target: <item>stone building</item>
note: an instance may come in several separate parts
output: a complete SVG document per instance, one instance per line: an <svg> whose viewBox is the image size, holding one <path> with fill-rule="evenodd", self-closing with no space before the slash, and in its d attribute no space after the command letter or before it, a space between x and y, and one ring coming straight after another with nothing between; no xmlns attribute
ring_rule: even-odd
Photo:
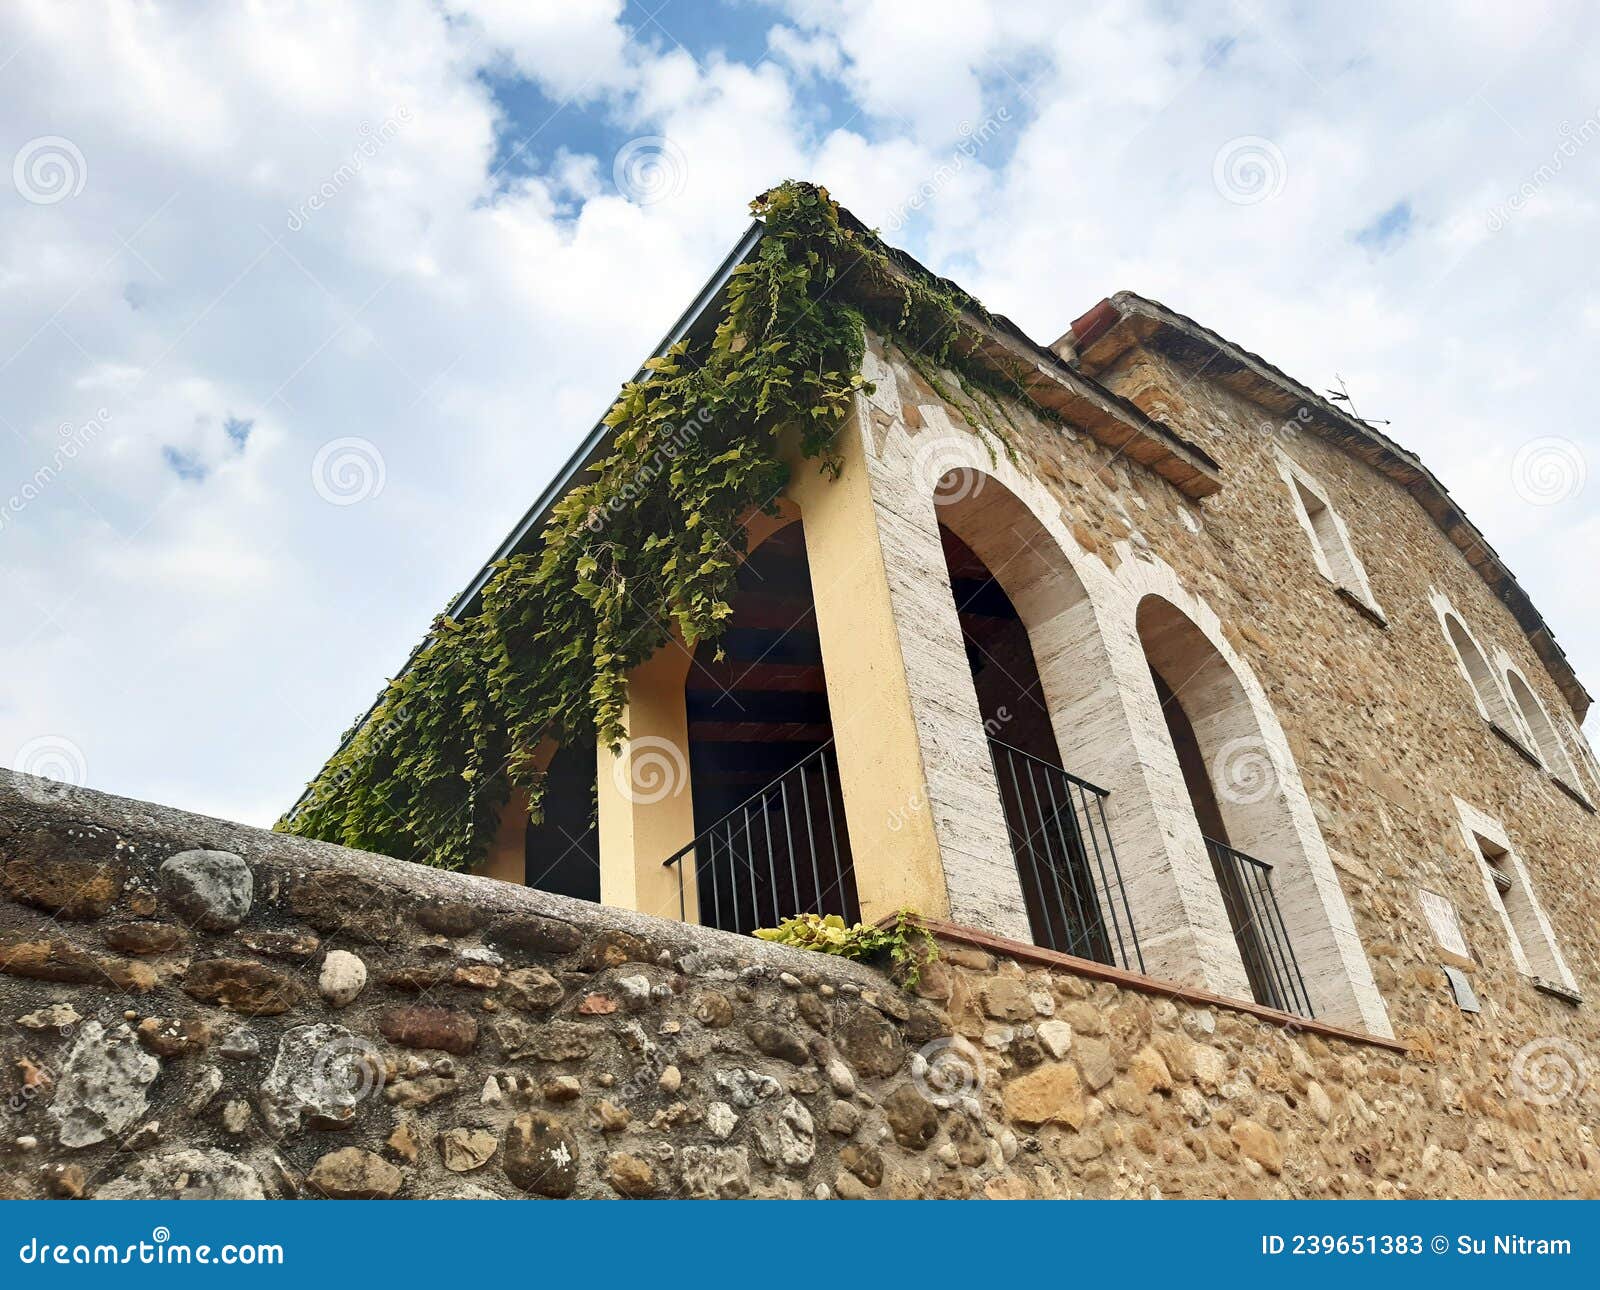
<svg viewBox="0 0 1600 1290"><path fill-rule="evenodd" d="M625 740L543 748L549 783L542 823L513 795L480 874L507 882L356 867L407 897L530 911L586 929L556 943L494 939L484 919L429 930L485 943L505 969L549 976L551 1025L615 1029L652 999L698 998L689 961L730 958L739 990L661 1023L684 1036L749 1020L737 1049L712 1036L662 1084L637 1085L630 1123L600 1109L570 1194L1211 1195L1574 1195L1600 1191L1600 1033L1592 1014L1600 940L1593 915L1600 769L1579 728L1590 698L1524 591L1432 473L1392 440L1239 347L1155 302L1125 292L1098 303L1046 347L997 316L968 313L973 360L1006 375L1010 396L973 398L961 378L868 326L862 389L839 437L840 473L796 468L775 515L756 514L721 650L670 643L630 675ZM848 967L759 947L743 934L800 911L874 921L912 908L943 946L910 1004ZM196 842L281 870L291 921L338 934L318 900L291 895L307 856L211 833ZM530 549L553 505L607 447L602 422L495 556ZM533 1153L538 1132L495 1102L483 1125L428 1124L430 1133L487 1132L469 1151ZM660 349L714 326L728 276L758 250L756 223ZM435 1017L372 1022L401 1047L474 1053L459 1024ZM0 970L44 980L61 953L35 937ZM49 881L24 868L8 893L48 909ZM359 940L364 958L416 948L399 931ZM162 817L152 855L206 830ZM537 1060L587 1082L589 1047ZM929 1095L929 1072L955 1053L968 1077ZM620 920L633 942L612 958L591 949ZM745 1147L733 1126L752 1105L769 1124ZM513 1065L540 1046L514 1034L500 1046ZM455 606L469 614L491 575L492 561ZM440 989L508 989L471 972ZM743 1075L710 1069L733 1050Z"/></svg>
<svg viewBox="0 0 1600 1290"><path fill-rule="evenodd" d="M668 646L631 675L625 744L555 752L556 808L540 826L512 799L483 872L648 913L741 931L804 909L876 920L907 906L946 932L1034 962L1095 963L1193 992L1475 1065L1494 1099L1528 1066L1578 1087L1597 1069L1596 1029L1585 1010L1600 947L1592 915L1600 768L1580 729L1590 698L1529 597L1430 470L1386 435L1200 324L1129 292L1091 307L1052 346L1037 345L1001 316L966 317L984 336L973 357L1006 374L1013 398L974 402L957 378L871 328L839 478L797 469L776 519L756 515L723 654ZM524 548L557 498L607 444L600 424L496 557ZM662 345L705 331L729 276L764 236L757 223ZM457 605L468 610L490 566Z"/></svg>
<svg viewBox="0 0 1600 1290"><path fill-rule="evenodd" d="M869 329L864 390L842 435L841 477L796 469L777 518L755 515L727 638L693 651L672 643L631 675L625 744L550 749L550 811L539 826L513 798L483 872L603 903L742 931L804 909L875 920L897 910L1388 1038L1408 1010L1452 1002L1446 986L1396 994L1392 965L1416 956L1476 980L1506 964L1519 975L1514 998L1561 1033L1583 994L1574 970L1594 961L1593 929L1577 912L1595 842L1596 762L1579 728L1590 698L1526 594L1432 473L1391 439L1220 336L1150 300L1124 292L1093 307L1050 347L1036 345L1000 316L977 319L995 364L1028 365L1003 408L961 397L958 380ZM495 556L530 548L555 501L608 446L602 422ZM707 330L730 274L760 243L758 222L659 348ZM455 607L468 614L495 566L490 562Z"/></svg>

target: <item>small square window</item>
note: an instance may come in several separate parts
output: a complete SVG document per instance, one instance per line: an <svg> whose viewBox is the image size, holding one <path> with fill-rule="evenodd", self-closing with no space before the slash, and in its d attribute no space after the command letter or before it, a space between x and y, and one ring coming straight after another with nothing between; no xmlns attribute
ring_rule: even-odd
<svg viewBox="0 0 1600 1290"><path fill-rule="evenodd" d="M1570 980L1544 915L1528 884L1526 874L1507 848L1483 836L1474 834L1474 839L1491 881L1491 887L1511 936L1515 957L1520 955L1522 968L1537 980L1560 983Z"/></svg>
<svg viewBox="0 0 1600 1290"><path fill-rule="evenodd" d="M1372 594L1365 570L1354 550L1344 523L1322 492L1297 464L1280 451L1279 469L1289 487L1300 521L1312 540L1314 558L1320 573L1335 585L1341 594L1381 625L1385 620Z"/></svg>

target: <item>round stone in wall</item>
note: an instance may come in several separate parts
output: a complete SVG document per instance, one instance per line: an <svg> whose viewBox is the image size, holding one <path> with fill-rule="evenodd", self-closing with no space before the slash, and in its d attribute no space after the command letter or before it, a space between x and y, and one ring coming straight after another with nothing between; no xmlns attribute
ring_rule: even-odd
<svg viewBox="0 0 1600 1290"><path fill-rule="evenodd" d="M319 992L334 1008L345 1007L359 995L367 982L368 976L367 968L360 957L348 951L336 949L326 955L319 977Z"/></svg>
<svg viewBox="0 0 1600 1290"><path fill-rule="evenodd" d="M163 893L184 918L193 925L212 931L228 930L239 925L249 912L253 897L253 876L247 863L235 853L210 850L189 850L170 856L160 867L159 877Z"/></svg>

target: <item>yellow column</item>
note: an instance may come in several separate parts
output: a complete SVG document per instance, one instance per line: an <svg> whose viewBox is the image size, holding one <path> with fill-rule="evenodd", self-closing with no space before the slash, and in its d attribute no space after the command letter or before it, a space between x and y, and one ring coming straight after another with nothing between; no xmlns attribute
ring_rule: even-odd
<svg viewBox="0 0 1600 1290"><path fill-rule="evenodd" d="M476 872L482 876L487 876L521 885L526 884L525 845L529 815L526 791L516 787L511 793L502 811L495 837Z"/></svg>
<svg viewBox="0 0 1600 1290"><path fill-rule="evenodd" d="M853 417L838 437L844 460L840 477L830 480L813 461L796 460L789 494L801 510L847 826L864 920L874 921L905 906L933 919L949 917L949 901L924 774L920 742L890 600L889 586L859 425Z"/></svg>
<svg viewBox="0 0 1600 1290"><path fill-rule="evenodd" d="M684 917L691 922L699 921L692 857L669 870L661 863L694 836L684 685L691 659L679 644L669 643L630 675L624 725L628 737L615 754L602 741L597 754L597 794L602 903L668 918L680 917L680 867Z"/></svg>
<svg viewBox="0 0 1600 1290"><path fill-rule="evenodd" d="M530 817L527 792L520 788L513 788L501 812L495 837L475 872L481 876L486 876L520 885L526 883L526 832ZM548 767L559 747L551 739L543 739L533 752L534 765L542 770Z"/></svg>

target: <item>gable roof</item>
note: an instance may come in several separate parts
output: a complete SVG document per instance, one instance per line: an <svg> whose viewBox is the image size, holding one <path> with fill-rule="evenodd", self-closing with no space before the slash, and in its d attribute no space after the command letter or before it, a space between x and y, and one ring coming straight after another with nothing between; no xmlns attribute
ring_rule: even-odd
<svg viewBox="0 0 1600 1290"><path fill-rule="evenodd" d="M1097 305L1075 322L1069 335L1083 370L1092 375L1103 372L1133 346L1140 345L1204 373L1208 378L1273 413L1289 419L1305 409L1301 424L1406 488L1507 608L1530 640L1579 722L1583 720L1592 699L1529 596L1480 530L1466 516L1441 482L1419 459L1382 432L1347 413L1258 356L1158 302L1124 290Z"/></svg>

